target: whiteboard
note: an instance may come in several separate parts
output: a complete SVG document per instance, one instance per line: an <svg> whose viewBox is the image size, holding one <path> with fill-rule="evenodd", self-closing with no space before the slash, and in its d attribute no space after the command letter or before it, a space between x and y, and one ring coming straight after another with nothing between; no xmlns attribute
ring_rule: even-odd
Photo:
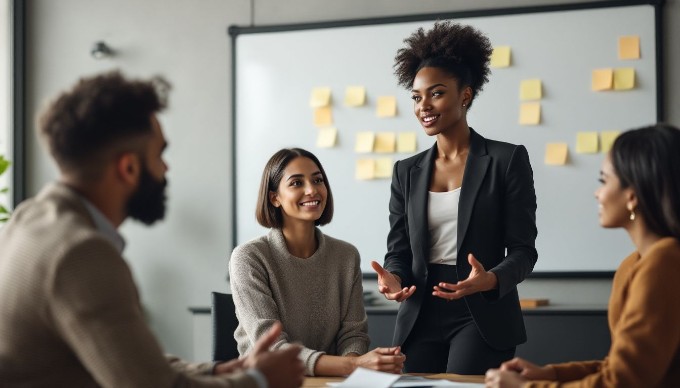
<svg viewBox="0 0 680 388"><path fill-rule="evenodd" d="M649 3L614 7L561 10L455 18L457 22L474 26L484 32L495 46L511 46L512 67L492 69L490 81L476 99L468 115L468 124L486 138L526 145L533 169L537 199L538 258L535 273L596 273L613 271L634 248L624 230L606 230L599 226L594 194L604 154L580 154L575 152L577 131L623 130L656 122L658 100L655 7ZM435 140L426 136L414 116L409 91L399 88L393 73L393 59L403 40L419 27L430 28L435 20L406 21L385 19L378 23L320 24L313 26L282 26L273 29L239 28L236 33L232 29L234 64L234 220L235 244L240 244L267 232L255 220L255 205L262 171L269 157L282 147L302 147L316 154L326 170L335 201L334 221L321 228L327 234L354 244L362 256L362 271L370 274L370 260L382 261L386 252L390 179L363 181L355 179L355 163L360 158L390 156L396 161L414 154L357 154L354 150L356 132L417 132L418 153L431 147ZM338 142L335 148L316 148L317 131L309 103L312 88L330 86L332 93L333 124L338 130ZM519 125L519 87L522 79L542 79L541 124L534 126ZM637 87L629 91L591 92L592 69L634 67ZM641 58L637 60L618 60L618 38L625 35L640 36ZM546 143L568 143L569 151L568 164L563 166L544 165ZM375 113L377 96L396 95L398 112L395 118L377 118ZM346 107L343 102L346 86L365 85L368 103L361 107Z"/></svg>

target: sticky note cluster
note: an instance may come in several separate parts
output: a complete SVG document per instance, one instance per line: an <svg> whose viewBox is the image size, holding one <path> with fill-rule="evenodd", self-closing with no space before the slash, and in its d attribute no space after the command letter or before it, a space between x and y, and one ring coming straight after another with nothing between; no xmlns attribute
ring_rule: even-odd
<svg viewBox="0 0 680 388"><path fill-rule="evenodd" d="M575 152L581 154L592 154L600 152L605 153L609 152L613 143L620 132L616 130L608 130L599 132L595 131L587 131L577 132L576 137L576 143ZM547 165L556 166L566 165L568 161L569 147L567 143L550 143L546 144L544 163Z"/></svg>
<svg viewBox="0 0 680 388"><path fill-rule="evenodd" d="M381 158L366 158L358 159L356 163L355 174L355 178L358 180L371 180L375 179L392 178L393 160L391 157L383 157Z"/></svg>
<svg viewBox="0 0 680 388"><path fill-rule="evenodd" d="M630 90L636 88L636 72L634 67L621 67L619 68L601 68L592 70L591 79L591 90L597 92L612 90ZM640 59L641 55L640 44L640 36L620 36L618 40L618 60L635 60Z"/></svg>
<svg viewBox="0 0 680 388"><path fill-rule="evenodd" d="M539 101L543 98L543 91L542 81L539 79L527 79L520 82L520 100L523 101L520 105L519 124L524 125L536 125L540 124L541 118L541 105Z"/></svg>

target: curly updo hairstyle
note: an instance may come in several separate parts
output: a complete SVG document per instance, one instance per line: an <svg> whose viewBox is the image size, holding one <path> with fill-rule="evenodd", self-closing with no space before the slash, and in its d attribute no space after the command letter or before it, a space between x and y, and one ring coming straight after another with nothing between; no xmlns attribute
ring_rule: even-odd
<svg viewBox="0 0 680 388"><path fill-rule="evenodd" d="M470 26L466 26L448 21L437 21L432 29L426 31L421 27L404 41L406 47L399 49L395 58L394 68L399 85L407 89L411 89L415 77L419 70L425 67L434 67L444 70L457 79L461 90L468 85L472 90L472 99L468 106L472 106L472 101L483 88L490 74L489 65L490 56L493 50L489 39L481 32Z"/></svg>

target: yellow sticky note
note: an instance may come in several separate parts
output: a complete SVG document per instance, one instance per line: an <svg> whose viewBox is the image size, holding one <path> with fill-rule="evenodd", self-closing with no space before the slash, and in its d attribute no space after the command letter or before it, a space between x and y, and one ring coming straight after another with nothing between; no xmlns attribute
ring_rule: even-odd
<svg viewBox="0 0 680 388"><path fill-rule="evenodd" d="M499 46L493 48L492 54L490 60L490 67L494 68L498 68L509 67L511 62L511 50L510 46Z"/></svg>
<svg viewBox="0 0 680 388"><path fill-rule="evenodd" d="M613 84L615 90L629 90L635 87L635 68L615 68L614 71L614 77Z"/></svg>
<svg viewBox="0 0 680 388"><path fill-rule="evenodd" d="M537 125L540 123L541 111L541 107L540 103L536 102L532 102L528 103L522 103L520 107L520 111L519 124L524 125Z"/></svg>
<svg viewBox="0 0 680 388"><path fill-rule="evenodd" d="M347 86L345 94L345 105L354 107L361 106L365 104L366 94L365 87L361 86Z"/></svg>
<svg viewBox="0 0 680 388"><path fill-rule="evenodd" d="M577 132L576 151L578 153L597 153L599 149L598 146L598 132Z"/></svg>
<svg viewBox="0 0 680 388"><path fill-rule="evenodd" d="M416 137L416 132L404 132L398 134L397 143L397 152L402 153L411 153L416 152L417 148Z"/></svg>
<svg viewBox="0 0 680 388"><path fill-rule="evenodd" d="M538 100L542 98L542 84L540 79L528 79L521 81L520 87L520 100L524 101L529 100Z"/></svg>
<svg viewBox="0 0 680 388"><path fill-rule="evenodd" d="M544 163L547 165L564 165L567 163L568 151L568 147L566 143L547 143L546 146L545 158Z"/></svg>
<svg viewBox="0 0 680 388"><path fill-rule="evenodd" d="M319 130L316 145L320 148L330 148L335 146L337 138L337 128L323 128Z"/></svg>
<svg viewBox="0 0 680 388"><path fill-rule="evenodd" d="M358 159L356 165L355 176L357 180L369 180L375 178L375 161L372 159Z"/></svg>
<svg viewBox="0 0 680 388"><path fill-rule="evenodd" d="M618 58L622 60L633 59L640 59L640 40L639 36L620 36L618 43Z"/></svg>
<svg viewBox="0 0 680 388"><path fill-rule="evenodd" d="M375 178L391 178L393 169L393 162L392 158L379 158L375 160Z"/></svg>
<svg viewBox="0 0 680 388"><path fill-rule="evenodd" d="M332 110L330 106L320 107L315 109L314 116L314 122L315 126L320 127L327 127L333 124L332 117Z"/></svg>
<svg viewBox="0 0 680 388"><path fill-rule="evenodd" d="M358 132L356 135L355 152L360 153L369 153L373 151L375 140L375 134L372 132Z"/></svg>
<svg viewBox="0 0 680 388"><path fill-rule="evenodd" d="M609 68L605 68L603 69L596 69L592 71L592 76L591 87L592 91L596 91L611 90L613 86L613 69Z"/></svg>
<svg viewBox="0 0 680 388"><path fill-rule="evenodd" d="M331 97L331 89L327 87L317 87L312 89L309 105L313 108L325 107L330 105Z"/></svg>
<svg viewBox="0 0 680 388"><path fill-rule="evenodd" d="M396 116L397 106L396 97L392 96L381 96L377 98L377 109L376 111L377 117L385 118L386 117L392 117Z"/></svg>
<svg viewBox="0 0 680 388"><path fill-rule="evenodd" d="M620 131L613 130L611 131L601 131L600 136L601 152L606 153L610 151L613 144L616 139L620 133Z"/></svg>
<svg viewBox="0 0 680 388"><path fill-rule="evenodd" d="M376 134L374 148L374 152L385 153L391 153L395 152L396 138L395 133L391 132L382 132Z"/></svg>

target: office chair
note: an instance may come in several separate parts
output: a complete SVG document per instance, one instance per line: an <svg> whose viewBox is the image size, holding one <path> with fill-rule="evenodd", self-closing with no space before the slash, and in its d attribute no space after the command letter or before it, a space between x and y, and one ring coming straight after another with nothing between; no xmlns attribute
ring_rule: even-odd
<svg viewBox="0 0 680 388"><path fill-rule="evenodd" d="M237 348L237 343L234 337L234 333L238 325L238 320L236 316L234 302L231 294L212 292L212 310L213 338L212 357L213 361L224 361L238 358L239 354Z"/></svg>

